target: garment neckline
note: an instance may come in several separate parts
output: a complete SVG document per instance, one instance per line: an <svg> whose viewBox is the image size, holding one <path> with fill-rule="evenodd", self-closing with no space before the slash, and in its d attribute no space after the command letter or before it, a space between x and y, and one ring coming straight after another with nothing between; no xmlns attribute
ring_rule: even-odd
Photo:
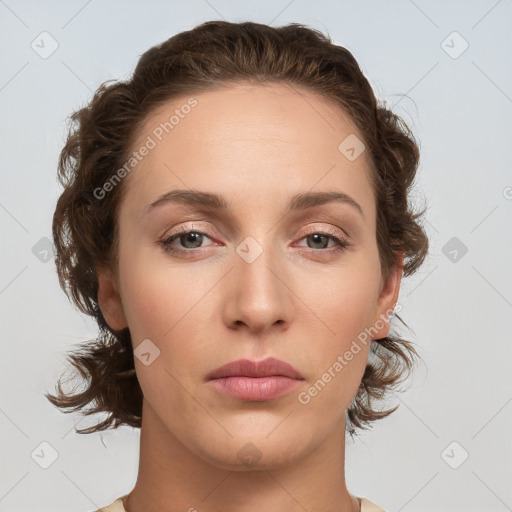
<svg viewBox="0 0 512 512"><path fill-rule="evenodd" d="M375 504L368 499L363 497L356 496L356 498L359 504L359 512L362 512L363 506L364 505L368 504L369 505L376 506ZM129 493L128 493L116 499L122 507L123 511L124 512L129 512L126 503Z"/></svg>

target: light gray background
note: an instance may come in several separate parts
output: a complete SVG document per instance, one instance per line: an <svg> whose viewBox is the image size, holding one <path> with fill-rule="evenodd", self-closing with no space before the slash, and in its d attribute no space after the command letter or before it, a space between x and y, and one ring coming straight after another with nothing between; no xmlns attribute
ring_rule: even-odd
<svg viewBox="0 0 512 512"><path fill-rule="evenodd" d="M64 142L66 116L87 102L100 83L111 78L127 79L142 52L171 36L207 20L254 21L276 25L299 21L330 34L334 41L352 51L379 97L386 100L410 124L421 144L421 162L416 197L429 203L427 230L431 240L431 254L420 273L404 281L400 297L402 316L415 332L405 334L420 345L424 365L419 366L406 391L388 402L401 404L397 411L353 443L347 439L347 480L350 491L393 511L512 511L512 397L511 374L512 253L510 236L512 215L512 126L512 4L511 0L452 1L245 1L214 0L121 2L0 0L0 121L1 159L0 220L2 248L0 255L0 309L2 332L0 367L0 511L85 512L107 504L133 488L137 471L139 432L126 427L100 434L78 435L72 430L81 417L58 411L43 396L63 372L66 353L97 333L94 324L74 310L59 287L51 255L45 264L45 238L51 238L51 218L60 189L56 181L56 160ZM43 30L59 43L57 51L43 59L30 45L50 48L50 40L41 41ZM47 470L37 464L50 461L51 449L41 443L49 443L59 456ZM92 424L86 418L78 426ZM460 56L466 40L469 46Z"/></svg>

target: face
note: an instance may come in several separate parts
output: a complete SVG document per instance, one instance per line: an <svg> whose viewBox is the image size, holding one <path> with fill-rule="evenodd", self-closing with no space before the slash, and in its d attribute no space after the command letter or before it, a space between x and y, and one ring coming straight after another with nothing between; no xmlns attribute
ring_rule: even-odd
<svg viewBox="0 0 512 512"><path fill-rule="evenodd" d="M357 391L366 365L371 339L386 336L389 326L383 319L396 302L400 278L400 268L383 280L376 240L376 206L369 175L368 154L349 159L338 147L349 135L363 139L348 116L312 92L276 84L264 86L236 85L194 95L196 106L182 109L189 97L174 99L147 118L134 151L151 139L155 143L126 179L119 211L119 265L113 278L101 272L99 302L108 323L115 329L129 326L135 353L135 368L144 396L143 428L155 429L205 461L229 470L246 470L252 457L251 468L268 468L288 465L314 452L321 445L344 436L345 412ZM243 366L232 367L230 375L211 380L213 370L239 359L257 362L273 357L292 366L298 372L291 378L282 367L257 367L262 375L242 375ZM162 128L177 108L181 115L168 134ZM339 194L338 200L318 200L320 193ZM218 195L200 197L196 203L191 192Z"/></svg>

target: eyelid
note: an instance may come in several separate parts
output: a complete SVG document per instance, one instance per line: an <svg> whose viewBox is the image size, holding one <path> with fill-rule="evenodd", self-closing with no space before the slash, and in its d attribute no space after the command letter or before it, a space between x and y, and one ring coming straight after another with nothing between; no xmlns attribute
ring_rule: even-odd
<svg viewBox="0 0 512 512"><path fill-rule="evenodd" d="M334 236L341 237L350 241L350 237L346 231L340 228L331 226L318 226L319 222L317 222L316 225L308 227L306 233L302 233L300 239L311 234L322 232L324 232ZM189 225L183 225L178 231L169 233L170 234L164 233L161 238L166 239L192 231L196 231L205 234L210 238L215 238L216 236L213 231L207 227L198 226L193 224Z"/></svg>
<svg viewBox="0 0 512 512"><path fill-rule="evenodd" d="M215 236L212 229L205 228L192 224L188 225L184 225L180 227L177 231L172 231L168 233L166 232L162 235L161 239L166 239L190 232L198 232L203 233L207 235L211 238Z"/></svg>
<svg viewBox="0 0 512 512"><path fill-rule="evenodd" d="M350 238L346 231L340 228L330 226L324 227L314 226L309 228L307 233L302 236L306 236L311 233L323 232L349 240Z"/></svg>

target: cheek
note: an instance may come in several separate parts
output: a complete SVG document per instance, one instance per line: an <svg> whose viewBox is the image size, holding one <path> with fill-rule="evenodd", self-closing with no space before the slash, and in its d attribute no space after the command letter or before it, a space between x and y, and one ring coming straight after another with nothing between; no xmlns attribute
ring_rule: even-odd
<svg viewBox="0 0 512 512"><path fill-rule="evenodd" d="M200 301L205 295L209 287L200 284L199 280L191 282L190 277L181 272L160 266L146 264L135 255L120 265L120 277L122 284L123 304L132 340L132 345L137 354L137 347L145 340L149 339L156 347L149 345L149 351L154 350L158 354L148 366L135 356L135 366L138 379L146 400L152 405L153 409L164 415L168 424L176 426L180 422L171 413L179 408L181 418L190 418L193 414L201 415L201 410L183 389L192 389L190 378L199 362L204 360L205 349L208 341L201 332L201 326L205 318L204 303ZM200 368L198 373L205 373Z"/></svg>
<svg viewBox="0 0 512 512"><path fill-rule="evenodd" d="M320 281L316 281L316 288L312 288L313 283L308 285L310 289L308 301L314 305L314 310L318 317L324 324L331 335L325 337L326 344L339 349L356 337L370 325L374 317L378 298L380 282L380 268L374 258L368 258L366 261L362 259L356 264L344 268L335 276L330 275L323 279L323 286L318 286Z"/></svg>
<svg viewBox="0 0 512 512"><path fill-rule="evenodd" d="M146 338L162 340L171 338L174 332L179 330L184 323L189 323L190 315L197 315L201 308L201 299L205 297L211 287L204 273L199 272L191 279L192 272L184 272L168 263L164 259L156 257L152 251L131 251L125 250L126 255L119 263L123 307L133 340L135 345Z"/></svg>
<svg viewBox="0 0 512 512"><path fill-rule="evenodd" d="M219 321L212 306L212 289L217 279L216 275L210 275L205 272L184 272L162 260L148 264L149 256L142 251L138 253L134 251L120 263L120 277L122 284L123 306L129 327L134 351L143 340L149 339L160 351L157 359L149 367L135 359L138 378L145 394L148 398L160 395L164 389L167 403L179 403L183 407L184 395L178 383L189 384L192 375L202 377L205 372L205 354L212 351L211 331L203 327Z"/></svg>
<svg viewBox="0 0 512 512"><path fill-rule="evenodd" d="M325 333L315 339L316 350L310 350L310 362L315 371L308 380L317 383L316 390L324 396L317 402L328 402L332 405L339 403L340 398L349 399L355 394L365 370L372 338L370 329L374 318L380 283L380 270L377 254L361 260L357 264L339 273L336 279L325 280L324 286L309 294L308 302L315 305L314 312L321 323L319 328ZM312 395L316 394L313 388Z"/></svg>
<svg viewBox="0 0 512 512"><path fill-rule="evenodd" d="M322 417L325 424L333 424L341 420L357 392L366 367L372 338L368 330L372 320L374 296L366 287L361 286L361 281L357 280L357 287L345 282L345 286L338 287L335 292L317 299L318 315L330 329L323 329L327 334L315 338L315 347L305 347L309 352L309 363L312 371L307 376L307 385L298 397L298 403L305 407L304 412L312 417Z"/></svg>

